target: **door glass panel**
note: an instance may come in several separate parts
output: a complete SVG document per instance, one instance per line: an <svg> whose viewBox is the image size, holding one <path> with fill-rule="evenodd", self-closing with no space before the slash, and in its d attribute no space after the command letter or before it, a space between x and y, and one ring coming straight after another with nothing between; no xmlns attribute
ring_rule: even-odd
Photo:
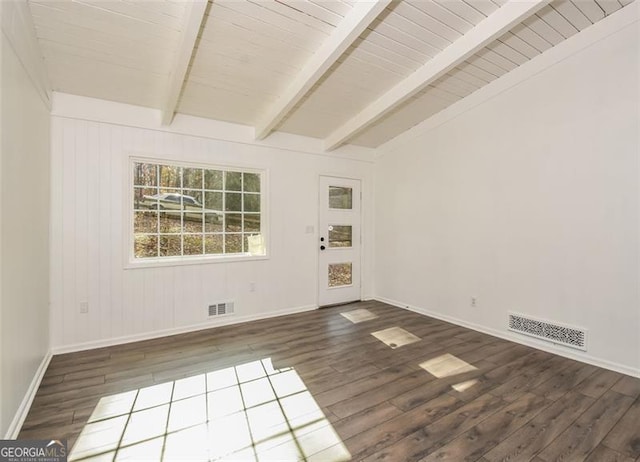
<svg viewBox="0 0 640 462"><path fill-rule="evenodd" d="M352 263L340 263L336 264L328 264L328 283L329 287L336 287L350 285L352 284Z"/></svg>
<svg viewBox="0 0 640 462"><path fill-rule="evenodd" d="M352 247L352 225L330 225L328 228L328 237L329 247Z"/></svg>
<svg viewBox="0 0 640 462"><path fill-rule="evenodd" d="M345 209L352 210L352 188L344 187L333 186L329 186L329 209Z"/></svg>

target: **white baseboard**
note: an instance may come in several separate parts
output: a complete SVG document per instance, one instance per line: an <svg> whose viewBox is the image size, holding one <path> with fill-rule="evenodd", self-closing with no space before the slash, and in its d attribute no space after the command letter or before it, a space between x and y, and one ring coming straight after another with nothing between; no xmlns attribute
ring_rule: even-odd
<svg viewBox="0 0 640 462"><path fill-rule="evenodd" d="M308 305L304 306L285 309L272 312L239 316L233 315L224 316L218 319L192 325L166 329L155 331L87 342L68 345L57 346L52 348L52 354L56 355L112 346L146 340L191 332L229 325L242 323L309 311L317 309L318 305Z"/></svg>
<svg viewBox="0 0 640 462"><path fill-rule="evenodd" d="M381 302L418 313L423 315L444 321L503 339L551 353L571 359L631 376L640 378L640 369L638 369L599 358L593 356L585 353L580 353L555 344L550 344L546 342L523 336L507 330L503 331L452 317L436 312L402 302L378 296L374 298Z"/></svg>
<svg viewBox="0 0 640 462"><path fill-rule="evenodd" d="M42 360L31 382L9 427L5 436L5 439L17 439L23 424L26 418L41 382L43 378L52 357L52 353L50 350Z"/></svg>

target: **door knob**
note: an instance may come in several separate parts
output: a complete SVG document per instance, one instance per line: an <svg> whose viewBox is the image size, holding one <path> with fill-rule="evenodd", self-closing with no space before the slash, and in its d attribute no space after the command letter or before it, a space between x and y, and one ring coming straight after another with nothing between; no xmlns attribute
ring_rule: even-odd
<svg viewBox="0 0 640 462"><path fill-rule="evenodd" d="M325 250L326 247L323 245L321 245L320 248L320 250Z"/></svg>

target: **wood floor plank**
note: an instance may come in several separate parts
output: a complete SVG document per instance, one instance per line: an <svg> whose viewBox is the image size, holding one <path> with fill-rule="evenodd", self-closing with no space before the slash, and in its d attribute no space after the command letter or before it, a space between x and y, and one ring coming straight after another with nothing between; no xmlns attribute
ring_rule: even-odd
<svg viewBox="0 0 640 462"><path fill-rule="evenodd" d="M484 455L487 460L492 462L503 461L528 460L550 444L553 440L573 423L585 410L593 404L595 400L580 393L569 392L553 404L545 409L530 422L508 437L497 446Z"/></svg>
<svg viewBox="0 0 640 462"><path fill-rule="evenodd" d="M347 450L353 460L386 460L394 462L423 459L476 460L484 462L532 460L539 462L554 460L632 460L637 454L640 380L537 350L373 300L303 313L56 356L52 358L20 434L20 438L67 439L72 447L83 430L112 422L139 422L143 414L169 409L170 430L159 436L169 446L181 435L202 430L198 423L177 432L177 428L204 421L214 432L193 441L205 442L229 432L248 435L244 446L233 449L226 457L245 460L257 454L287 460L294 457L315 461L344 460ZM417 336L421 340L392 350L371 333L397 326ZM340 313L365 308L378 317L354 324ZM126 441L134 441L128 429L127 437L113 445L122 449L117 457L126 457ZM167 416L138 429L142 434L162 422ZM210 403L190 408L194 403Z"/></svg>
<svg viewBox="0 0 640 462"><path fill-rule="evenodd" d="M461 461L474 461L478 459L488 450L497 445L515 431L521 427L552 403L542 398L532 394L526 393L498 412L476 425L441 448L421 459L426 462L430 462L442 460Z"/></svg>
<svg viewBox="0 0 640 462"><path fill-rule="evenodd" d="M583 460L594 450L632 404L634 399L609 390L577 419L574 424L567 429L537 456L548 462L560 460Z"/></svg>
<svg viewBox="0 0 640 462"><path fill-rule="evenodd" d="M600 445L593 451L585 461L586 462L634 462L635 459L631 458L604 446Z"/></svg>
<svg viewBox="0 0 640 462"><path fill-rule="evenodd" d="M637 433L640 426L640 399L636 399L632 406L616 424L603 441L603 445L631 458L640 458L640 435Z"/></svg>

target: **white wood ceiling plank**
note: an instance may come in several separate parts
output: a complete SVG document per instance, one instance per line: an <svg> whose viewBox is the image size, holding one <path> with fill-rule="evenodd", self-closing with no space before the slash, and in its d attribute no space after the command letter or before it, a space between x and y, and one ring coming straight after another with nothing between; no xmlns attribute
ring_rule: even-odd
<svg viewBox="0 0 640 462"><path fill-rule="evenodd" d="M496 79L497 76L486 71L466 61L455 68L465 73L472 76L481 81L488 83Z"/></svg>
<svg viewBox="0 0 640 462"><path fill-rule="evenodd" d="M522 24L526 25L528 27L547 41L553 45L556 45L560 43L566 39L561 35L561 34L535 14L533 16L524 20Z"/></svg>
<svg viewBox="0 0 640 462"><path fill-rule="evenodd" d="M147 33L148 31L132 27L130 23L124 22L117 19L111 20L110 16L118 16L105 14L87 14L60 8L57 2L54 6L44 3L31 2L29 6L36 26L45 25L54 28L68 27L77 28L79 24L87 33L87 37L91 39L91 34L94 30L102 33L118 35L133 41L148 43L158 47L173 51L178 34L174 31L167 29L165 34L160 35ZM90 7L84 10L92 10ZM64 2L63 6L68 5Z"/></svg>
<svg viewBox="0 0 640 462"><path fill-rule="evenodd" d="M486 16L479 11L468 4L461 0L435 0L438 4L463 19L467 22L474 25L486 18Z"/></svg>
<svg viewBox="0 0 640 462"><path fill-rule="evenodd" d="M605 17L605 13L603 9L593 0L580 0L573 3L593 24L597 22Z"/></svg>
<svg viewBox="0 0 640 462"><path fill-rule="evenodd" d="M429 61L423 66L396 85L361 111L335 130L325 141L326 148L330 150L340 145L370 126L386 114L406 101L449 71L519 23L525 18L533 14L546 4L546 1L534 2L510 1L488 18L480 23L435 58Z"/></svg>
<svg viewBox="0 0 640 462"><path fill-rule="evenodd" d="M498 66L477 54L467 60L467 62L489 74L493 75L495 77L499 77L503 75L508 71Z"/></svg>
<svg viewBox="0 0 640 462"><path fill-rule="evenodd" d="M439 88L432 86L434 85L430 85L424 90L431 95L438 98L443 101L447 102L449 105L455 102L460 100L460 98L453 94L449 92Z"/></svg>
<svg viewBox="0 0 640 462"><path fill-rule="evenodd" d="M491 46L494 44L490 44L485 48L477 52L475 56L482 58L498 67L503 74L506 71L510 71L516 68L519 64L514 62L503 54L496 52Z"/></svg>
<svg viewBox="0 0 640 462"><path fill-rule="evenodd" d="M377 32L389 38L423 54L429 57L433 57L441 51L440 49L434 46L420 40L414 36L397 27L391 25L385 21L376 20L371 28L375 32Z"/></svg>
<svg viewBox="0 0 640 462"><path fill-rule="evenodd" d="M490 80L488 81L483 78L479 78L479 77L464 70L459 66L450 71L447 75L465 82L476 89L478 89L486 85Z"/></svg>
<svg viewBox="0 0 640 462"><path fill-rule="evenodd" d="M319 44L328 36L328 33L317 29L278 13L266 7L244 0L218 0L222 6L253 18L262 23L264 28L278 27L297 36L306 37L313 40Z"/></svg>
<svg viewBox="0 0 640 462"><path fill-rule="evenodd" d="M384 23L403 31L404 33L408 34L438 50L442 50L448 46L453 42L442 37L401 15L392 12L384 18Z"/></svg>
<svg viewBox="0 0 640 462"><path fill-rule="evenodd" d="M463 88L451 82L445 78L441 78L432 84L432 87L437 88L443 91L450 93L455 96L461 99L467 96L473 92L467 88Z"/></svg>
<svg viewBox="0 0 640 462"><path fill-rule="evenodd" d="M165 51L152 46L131 41L121 37L96 31L91 31L91 37L87 37L87 31L81 28L63 27L52 27L48 25L40 25L35 28L38 40L44 40L71 47L85 48L96 52L116 56L122 56L128 59L139 60L150 62L152 66L160 66L163 73L168 74L170 69L170 58Z"/></svg>
<svg viewBox="0 0 640 462"><path fill-rule="evenodd" d="M380 46L371 40L364 40L360 38L354 42L354 46L357 48L385 59L391 62L396 66L412 71L419 67L422 63L402 55Z"/></svg>
<svg viewBox="0 0 640 462"><path fill-rule="evenodd" d="M619 0L623 7L624 6L625 6L631 3L636 0Z"/></svg>
<svg viewBox="0 0 640 462"><path fill-rule="evenodd" d="M553 28L565 38L568 38L576 34L578 31L568 20L549 5L548 5L537 13L538 17L539 17Z"/></svg>
<svg viewBox="0 0 640 462"><path fill-rule="evenodd" d="M98 61L93 61L71 55L57 54L55 60L47 59L47 70L54 84L53 90L86 96L148 107L157 107L162 89L166 82L166 76L159 75Z"/></svg>
<svg viewBox="0 0 640 462"><path fill-rule="evenodd" d="M307 0L279 0L289 7L299 11L304 14L308 15L335 27L342 21L344 15L339 15L316 4Z"/></svg>
<svg viewBox="0 0 640 462"><path fill-rule="evenodd" d="M464 34L473 28L473 24L463 19L431 0L406 0L414 6L427 14L437 20L460 33Z"/></svg>
<svg viewBox="0 0 640 462"><path fill-rule="evenodd" d="M133 56L127 56L120 53L115 54L111 53L106 53L92 49L75 46L71 46L45 39L39 39L39 43L44 55L50 60L55 61L59 55L69 55L88 60L92 62L101 62L112 65L136 70L144 72L145 71L162 75L168 75L167 70L167 66L152 59L145 55Z"/></svg>
<svg viewBox="0 0 640 462"><path fill-rule="evenodd" d="M308 15L298 10L293 8L289 5L276 0L245 0L256 5L257 5L264 11L271 11L278 15L289 19L299 24L307 26L310 29L315 30L326 35L329 35L335 27L314 17ZM230 0L234 2L238 0Z"/></svg>
<svg viewBox="0 0 640 462"><path fill-rule="evenodd" d="M604 11L607 16L613 13L618 10L622 7L622 4L617 0L596 0L596 2Z"/></svg>
<svg viewBox="0 0 640 462"><path fill-rule="evenodd" d="M344 17L352 8L352 6L343 2L335 0L309 0L313 3L334 13Z"/></svg>
<svg viewBox="0 0 640 462"><path fill-rule="evenodd" d="M205 18L208 4L208 0L192 0L185 10L185 16L182 22L181 34L177 50L175 54L172 68L164 95L163 103L160 108L161 110L161 120L162 124L170 124L173 118L184 83L188 68L193 56L199 32Z"/></svg>
<svg viewBox="0 0 640 462"><path fill-rule="evenodd" d="M182 18L184 15L185 3L182 1L175 1L157 0L152 3L154 3L153 8L162 13L166 15L175 17L176 18ZM123 0L125 3L137 5L139 4L139 0Z"/></svg>
<svg viewBox="0 0 640 462"><path fill-rule="evenodd" d="M172 41L177 40L178 35L178 31L152 23L139 20L130 16L115 13L83 3L62 1L50 3L42 0L31 0L30 7L38 7L31 10L34 15L44 14L72 24L84 24L93 28L93 24L98 24L104 27L112 27L125 30L128 36L136 37L144 35Z"/></svg>
<svg viewBox="0 0 640 462"><path fill-rule="evenodd" d="M283 119L288 113L321 78L379 14L385 9L390 0L383 0L375 2L359 2L335 29L329 38L323 43L315 54L309 59L300 72L290 83L275 105L267 109L264 117L255 129L256 138L261 139L268 135Z"/></svg>
<svg viewBox="0 0 640 462"><path fill-rule="evenodd" d="M464 0L468 3L474 8L481 12L486 16L488 16L497 10L498 6L493 2L489 0Z"/></svg>
<svg viewBox="0 0 640 462"><path fill-rule="evenodd" d="M275 100L277 97L277 92L273 89L277 88L273 81L269 82L257 79L253 81L246 80L238 81L238 79L234 79L234 75L229 74L217 76L216 80L209 78L205 75L192 74L190 73L188 81L190 83L215 88L262 99L271 99Z"/></svg>
<svg viewBox="0 0 640 462"><path fill-rule="evenodd" d="M209 37L218 30L222 29L225 34L232 34L229 39L241 38L247 35L261 41L266 39L287 44L290 47L304 50L312 54L317 48L317 40L306 35L300 36L284 29L273 27L265 27L265 23L253 18L240 13L216 2L212 2L207 23L210 27L205 27L200 36L205 39L214 40Z"/></svg>
<svg viewBox="0 0 640 462"><path fill-rule="evenodd" d="M556 0L551 3L551 7L553 8L573 25L577 30L581 30L591 25L591 21L569 0Z"/></svg>
<svg viewBox="0 0 640 462"><path fill-rule="evenodd" d="M355 59L371 66L375 66L384 71L392 73L399 76L404 76L411 72L414 69L405 66L389 59L382 54L374 53L362 47L358 46L349 50L348 58Z"/></svg>
<svg viewBox="0 0 640 462"><path fill-rule="evenodd" d="M537 50L543 52L552 47L553 45L537 33L523 23L521 23L512 29L512 33L526 42Z"/></svg>
<svg viewBox="0 0 640 462"><path fill-rule="evenodd" d="M423 12L410 3L406 2L401 2L394 4L393 12L398 14L428 30L429 30L450 42L452 42L457 39L462 35L458 32Z"/></svg>
<svg viewBox="0 0 640 462"><path fill-rule="evenodd" d="M141 22L149 23L172 29L179 32L181 24L181 18L167 15L155 8L155 4L160 4L163 2L145 2L131 3L120 1L88 0L73 0L85 5L128 17Z"/></svg>
<svg viewBox="0 0 640 462"><path fill-rule="evenodd" d="M502 42L497 40L487 46L488 49L502 56L506 59L518 65L521 65L528 61L528 58L521 53L509 46Z"/></svg>
<svg viewBox="0 0 640 462"><path fill-rule="evenodd" d="M460 71L456 67L442 77L441 80L446 81L454 85L471 93L477 90L486 84L485 82L479 83L474 77Z"/></svg>
<svg viewBox="0 0 640 462"><path fill-rule="evenodd" d="M370 30L366 32L366 40L376 45L387 49L402 56L406 56L408 58L421 63L422 64L431 57L429 55L413 49L402 43L377 31Z"/></svg>
<svg viewBox="0 0 640 462"><path fill-rule="evenodd" d="M535 48L521 38L515 35L511 32L508 32L498 40L515 50L529 59L531 59L540 54L540 51Z"/></svg>
<svg viewBox="0 0 640 462"><path fill-rule="evenodd" d="M215 32L201 37L197 48L206 56L213 54L227 56L230 61L244 65L251 66L259 62L267 68L281 68L288 75L294 74L301 68L304 62L311 54L304 50L293 48L279 42L266 39L260 42L259 37L252 37L251 33L232 39L230 34L225 34L226 29L221 27ZM196 54L196 59L200 58Z"/></svg>

